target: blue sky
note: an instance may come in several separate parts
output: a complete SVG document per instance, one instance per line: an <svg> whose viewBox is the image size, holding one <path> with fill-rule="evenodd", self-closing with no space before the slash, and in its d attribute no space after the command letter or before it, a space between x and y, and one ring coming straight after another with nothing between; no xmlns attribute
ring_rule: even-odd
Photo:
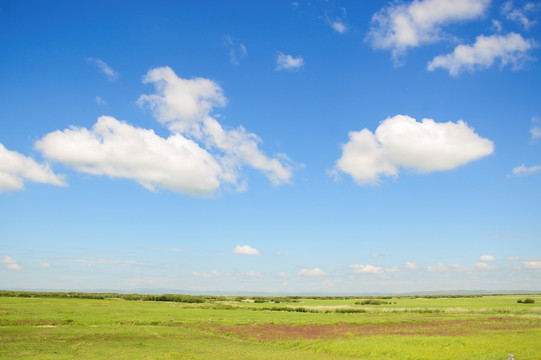
<svg viewBox="0 0 541 360"><path fill-rule="evenodd" d="M0 1L0 238L0 287L7 289L169 289L173 291L386 293L431 290L539 290L541 286L541 97L540 36L541 3L533 1L437 0L361 2L360 1L183 1L130 2Z"/></svg>

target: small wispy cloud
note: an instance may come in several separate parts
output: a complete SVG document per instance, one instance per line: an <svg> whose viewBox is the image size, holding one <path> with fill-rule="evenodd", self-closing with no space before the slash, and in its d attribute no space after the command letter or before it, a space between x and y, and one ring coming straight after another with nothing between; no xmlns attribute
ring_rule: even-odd
<svg viewBox="0 0 541 360"><path fill-rule="evenodd" d="M9 256L5 255L1 260L0 258L0 262L4 264L8 270L21 270L21 266L18 263L18 261Z"/></svg>
<svg viewBox="0 0 541 360"><path fill-rule="evenodd" d="M277 65L275 69L276 71L285 70L298 70L304 66L304 60L302 56L293 57L292 55L285 54L279 51L276 62Z"/></svg>
<svg viewBox="0 0 541 360"><path fill-rule="evenodd" d="M101 106L103 106L107 105L107 101L102 98L103 97L97 96L96 97L96 103Z"/></svg>
<svg viewBox="0 0 541 360"><path fill-rule="evenodd" d="M230 62L234 65L240 65L240 60L246 57L248 52L246 46L231 36L226 34L224 37L224 42L225 46L229 49L229 54Z"/></svg>
<svg viewBox="0 0 541 360"><path fill-rule="evenodd" d="M333 29L334 30L339 33L342 34L346 33L348 29L347 25L340 19L334 20L336 21L331 22L331 26Z"/></svg>
<svg viewBox="0 0 541 360"><path fill-rule="evenodd" d="M98 58L89 57L87 60L88 62L93 64L98 67L99 71L105 74L109 81L114 81L118 78L119 74L119 73L102 60Z"/></svg>
<svg viewBox="0 0 541 360"><path fill-rule="evenodd" d="M244 255L253 255L251 256L261 255L261 253L256 249L248 245L240 246L241 245L236 245L236 246L232 251L233 254Z"/></svg>
<svg viewBox="0 0 541 360"><path fill-rule="evenodd" d="M479 270L488 271L494 270L498 268L495 266L489 265L488 263L484 262L478 262L475 267Z"/></svg>
<svg viewBox="0 0 541 360"><path fill-rule="evenodd" d="M38 262L40 266L44 268L48 268L52 266L48 263L41 261L40 261Z"/></svg>
<svg viewBox="0 0 541 360"><path fill-rule="evenodd" d="M496 260L494 256L490 255L482 255L481 257L480 255L479 261L484 262L494 262Z"/></svg>
<svg viewBox="0 0 541 360"><path fill-rule="evenodd" d="M297 275L299 276L314 277L321 276L325 276L327 275L321 268L317 267L312 269L304 268L299 271Z"/></svg>
<svg viewBox="0 0 541 360"><path fill-rule="evenodd" d="M541 270L541 260L524 260L523 263L524 268L529 269L537 270Z"/></svg>
<svg viewBox="0 0 541 360"><path fill-rule="evenodd" d="M416 264L412 262L406 262L405 267L410 270L417 270L418 268L417 264Z"/></svg>
<svg viewBox="0 0 541 360"><path fill-rule="evenodd" d="M192 273L193 276L207 278L212 278L219 277L223 276L218 272L219 271L213 270L209 273L201 273L194 271Z"/></svg>
<svg viewBox="0 0 541 360"><path fill-rule="evenodd" d="M512 169L512 174L515 176L521 176L530 175L538 172L541 171L541 165L537 165L528 167L526 165L522 164L522 165L516 167Z"/></svg>
<svg viewBox="0 0 541 360"><path fill-rule="evenodd" d="M522 25L526 31L528 30L538 21L529 19L528 15L538 11L541 7L541 4L535 4L531 2L526 3L523 7L519 8L515 8L512 1L507 1L502 5L501 10L502 14L509 20L516 22Z"/></svg>

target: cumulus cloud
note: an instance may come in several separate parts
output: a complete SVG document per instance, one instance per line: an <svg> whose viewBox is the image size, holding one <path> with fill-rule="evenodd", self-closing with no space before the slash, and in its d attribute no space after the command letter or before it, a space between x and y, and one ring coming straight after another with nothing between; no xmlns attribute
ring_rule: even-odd
<svg viewBox="0 0 541 360"><path fill-rule="evenodd" d="M520 34L514 33L510 33L506 35L495 35L487 36L481 35L477 37L474 45L460 45L455 48L453 52L449 54L436 56L433 60L429 62L427 69L430 71L440 68L447 69L452 76L456 76L465 71L471 71L490 68L498 59L502 67L511 64L513 70L519 69L525 61L529 59L528 53L534 46L534 42L523 38Z"/></svg>
<svg viewBox="0 0 541 360"><path fill-rule="evenodd" d="M223 276L218 272L219 271L213 270L209 273L201 273L194 271L192 273L193 276L199 277L210 278L219 277Z"/></svg>
<svg viewBox="0 0 541 360"><path fill-rule="evenodd" d="M39 164L32 159L17 152L8 150L0 142L0 193L10 191L23 190L25 181L35 182L59 186L66 186L63 177L53 173L48 164Z"/></svg>
<svg viewBox="0 0 541 360"><path fill-rule="evenodd" d="M395 60L406 52L408 48L416 47L438 41L446 37L442 30L443 26L452 23L475 19L483 15L491 0L416 0L406 4L394 2L378 11L372 18L370 30L366 38L374 48L379 49L391 50Z"/></svg>
<svg viewBox="0 0 541 360"><path fill-rule="evenodd" d="M480 255L479 261L484 262L492 262L496 260L494 256L490 255L482 255L481 257Z"/></svg>
<svg viewBox="0 0 541 360"><path fill-rule="evenodd" d="M163 138L155 134L153 130L138 128L109 116L101 116L91 129L73 127L69 129L55 131L46 135L34 145L48 159L68 165L79 171L95 175L103 175L134 180L149 190L162 189L198 195L208 195L214 192L226 176L215 158L196 143L178 134Z"/></svg>
<svg viewBox="0 0 541 360"><path fill-rule="evenodd" d="M388 118L381 123L373 134L369 129L349 132L349 141L342 146L342 156L336 163L334 169L329 172L335 175L341 172L351 175L358 184L377 184L382 176L397 176L401 167L416 170L423 173L450 170L493 153L494 145L490 140L480 137L464 121L442 123L438 123L431 119L423 119L421 123L406 115L397 115Z"/></svg>
<svg viewBox="0 0 541 360"><path fill-rule="evenodd" d="M149 107L156 119L167 127L172 134L166 138L156 135L153 130L138 128L109 116L102 116L91 129L74 127L49 133L36 143L36 148L51 160L63 163L85 173L135 180L149 190L164 189L188 194L209 196L215 193L222 184L233 184L239 191L247 188L246 182L238 178L241 167L246 165L263 172L275 186L290 182L292 175L292 162L282 153L273 158L266 156L259 148L261 141L255 134L250 133L243 128L225 129L210 114L214 107L225 105L226 101L221 88L213 81L201 78L181 79L167 66L150 70L142 81L154 84L156 93L139 96L138 103Z"/></svg>
<svg viewBox="0 0 541 360"><path fill-rule="evenodd" d="M537 165L528 167L523 164L521 165L516 167L512 169L512 171L513 175L518 176L526 175L530 175L535 173L541 171L541 165Z"/></svg>
<svg viewBox="0 0 541 360"><path fill-rule="evenodd" d="M0 258L0 262L4 264L5 265L7 269L14 270L21 270L21 268L17 261L9 256L5 255L1 260Z"/></svg>
<svg viewBox="0 0 541 360"><path fill-rule="evenodd" d="M297 70L303 67L304 65L304 59L300 56L294 57L290 55L279 52L277 57L276 64L277 64L275 70L279 71L282 70Z"/></svg>
<svg viewBox="0 0 541 360"><path fill-rule="evenodd" d="M106 63L103 60L96 58L89 57L91 58L87 58L87 61L97 66L100 71L101 72L106 75L107 78L111 81L115 81L118 77L118 72L112 68Z"/></svg>
<svg viewBox="0 0 541 360"><path fill-rule="evenodd" d="M325 276L327 275L323 270L318 267L311 269L304 268L299 271L297 275L300 276L314 277L321 276Z"/></svg>
<svg viewBox="0 0 541 360"><path fill-rule="evenodd" d="M236 183L238 169L244 165L263 171L272 183L276 185L290 182L292 175L292 162L282 153L273 158L267 156L258 148L261 141L258 136L245 130L242 126L232 129L224 129L218 121L209 114L215 106L224 106L226 102L222 89L213 81L201 78L189 79L181 79L168 67L161 67L149 71L142 81L154 84L157 93L141 96L138 100L139 105L148 105L152 110L155 117L173 132L198 141L211 151L220 163L223 170L225 180Z"/></svg>
<svg viewBox="0 0 541 360"><path fill-rule="evenodd" d="M246 255L261 255L261 253L256 249L248 245L240 246L241 245L236 245L236 246L232 251L233 254Z"/></svg>

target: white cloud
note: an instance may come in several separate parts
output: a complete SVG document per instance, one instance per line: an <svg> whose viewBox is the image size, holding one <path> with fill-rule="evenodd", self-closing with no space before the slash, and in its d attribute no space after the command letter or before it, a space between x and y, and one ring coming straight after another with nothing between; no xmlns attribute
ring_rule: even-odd
<svg viewBox="0 0 541 360"><path fill-rule="evenodd" d="M17 261L9 256L6 255L1 259L0 260L1 263L5 264L6 268L12 270L21 270L21 268Z"/></svg>
<svg viewBox="0 0 541 360"><path fill-rule="evenodd" d="M344 34L348 29L347 25L342 21L342 20L338 19L332 22L331 23L331 27L337 32L341 34Z"/></svg>
<svg viewBox="0 0 541 360"><path fill-rule="evenodd" d="M399 272L399 267L395 266L388 268L384 268L379 266L369 265L371 264L365 265L355 264L353 265L349 265L348 268L352 269L354 273L359 274L382 274L390 272Z"/></svg>
<svg viewBox="0 0 541 360"><path fill-rule="evenodd" d="M98 96L96 96L96 103L101 106L102 105L107 105L107 103L102 97Z"/></svg>
<svg viewBox="0 0 541 360"><path fill-rule="evenodd" d="M532 269L537 270L541 269L541 261L539 260L533 260L529 261L523 261L523 264L524 268L528 269Z"/></svg>
<svg viewBox="0 0 541 360"><path fill-rule="evenodd" d="M513 70L519 69L525 61L529 59L527 52L535 46L533 40L525 40L520 34L512 33L505 35L495 35L487 36L481 35L476 38L476 42L472 45L458 45L451 54L437 56L427 65L427 70L432 71L438 68L447 69L452 76L456 76L464 71L471 71L489 68L499 59L502 67L511 64Z"/></svg>
<svg viewBox="0 0 541 360"><path fill-rule="evenodd" d="M336 175L338 171L344 172L352 176L358 184L378 184L381 175L392 176L397 176L400 167L414 169L423 173L449 170L481 158L492 153L495 145L489 140L481 137L463 121L442 123L438 123L431 119L423 119L421 123L406 115L398 115L385 119L372 134L367 128L357 132L352 130L349 134L349 142L343 145L341 158L337 161L334 169L329 172Z"/></svg>
<svg viewBox="0 0 541 360"><path fill-rule="evenodd" d="M111 81L115 81L118 77L118 72L112 68L102 60L97 58L95 58L89 57L91 58L87 58L87 61L96 65L101 72L106 75L109 80Z"/></svg>
<svg viewBox="0 0 541 360"><path fill-rule="evenodd" d="M539 165L528 167L523 164L519 166L512 169L512 171L513 175L517 176L526 175L530 175L535 173L541 171L541 165Z"/></svg>
<svg viewBox="0 0 541 360"><path fill-rule="evenodd" d="M304 59L300 56L294 57L290 55L279 52L276 61L277 65L275 69L275 70L279 71L280 70L297 70L303 67L304 65Z"/></svg>
<svg viewBox="0 0 541 360"><path fill-rule="evenodd" d="M442 26L456 22L475 19L483 15L491 0L416 0L405 4L394 2L383 8L372 17L371 27L366 39L371 43L374 48L391 50L395 60L405 53L407 49L438 41L447 36L442 31Z"/></svg>
<svg viewBox="0 0 541 360"><path fill-rule="evenodd" d="M236 245L236 246L232 251L233 254L246 255L261 255L261 253L256 249L248 245L240 246L241 245Z"/></svg>
<svg viewBox="0 0 541 360"><path fill-rule="evenodd" d="M242 126L228 130L224 129L218 121L209 115L215 106L224 106L226 102L222 89L214 82L208 79L198 78L189 80L180 78L167 66L150 70L144 78L144 83L153 83L156 89L156 94L143 95L137 100L140 105L147 104L152 110L155 117L173 132L198 141L209 150L213 151L215 159L221 164L225 181L236 183L238 169L243 165L247 165L264 172L271 182L276 185L290 182L292 176L291 161L283 154L279 154L274 158L270 158L263 154L259 147L261 141L257 135L247 132ZM241 189L246 184L240 183Z"/></svg>
<svg viewBox="0 0 541 360"><path fill-rule="evenodd" d="M284 278L289 278L290 276L290 275L284 272L280 272L278 275L279 277Z"/></svg>
<svg viewBox="0 0 541 360"><path fill-rule="evenodd" d="M40 266L44 268L49 268L51 265L48 263L41 261L39 261Z"/></svg>
<svg viewBox="0 0 541 360"><path fill-rule="evenodd" d="M268 157L258 148L261 141L256 135L248 132L242 127L226 130L210 114L214 106L224 106L226 101L221 88L211 80L199 78L188 80L180 78L168 67L150 70L144 78L144 83L154 83L157 93L140 96L137 103L150 106L156 119L168 127L172 134L166 138L156 135L153 130L138 128L109 116L101 116L92 129L74 127L49 133L36 143L36 147L49 159L66 164L81 172L135 180L149 190L164 189L188 194L209 196L215 193L222 184L233 184L239 191L247 189L246 181L238 179L240 169L244 164L262 171L274 185L289 183L292 176L292 163L284 154L278 154L273 158Z"/></svg>
<svg viewBox="0 0 541 360"><path fill-rule="evenodd" d="M108 116L101 116L91 129L73 127L62 131L55 131L44 136L35 146L49 159L71 166L77 170L86 173L120 178L133 179L149 190L159 188L179 192L202 195L210 195L219 187L225 176L222 169L213 156L193 141L186 138L179 134L174 134L167 138L163 138L155 134L153 130L137 128Z"/></svg>
<svg viewBox="0 0 541 360"><path fill-rule="evenodd" d="M437 264L426 267L429 272L445 272L449 270L449 267L446 265L442 263L439 263Z"/></svg>
<svg viewBox="0 0 541 360"><path fill-rule="evenodd" d="M311 269L304 268L299 271L297 275L300 276L314 277L319 276L325 276L327 275L323 270L318 267Z"/></svg>
<svg viewBox="0 0 541 360"><path fill-rule="evenodd" d="M282 256L282 253L278 251L273 254L275 256Z"/></svg>
<svg viewBox="0 0 541 360"><path fill-rule="evenodd" d="M482 255L481 257L480 255L479 261L484 262L492 262L496 260L494 256L490 255Z"/></svg>
<svg viewBox="0 0 541 360"><path fill-rule="evenodd" d="M372 253L371 255L370 253L370 257L374 259L376 259L382 256L382 255L376 253Z"/></svg>
<svg viewBox="0 0 541 360"><path fill-rule="evenodd" d="M412 262L406 262L406 263L405 267L410 270L417 270L418 268L417 264L416 264Z"/></svg>
<svg viewBox="0 0 541 360"><path fill-rule="evenodd" d="M521 258L517 256L512 256L508 257L504 260L511 261L517 261L521 260Z"/></svg>
<svg viewBox="0 0 541 360"><path fill-rule="evenodd" d="M17 152L8 150L0 142L0 193L7 191L23 190L25 181L35 182L59 186L66 186L62 176L55 175L47 164L38 164L32 159Z"/></svg>
<svg viewBox="0 0 541 360"><path fill-rule="evenodd" d="M497 269L497 267L489 265L488 263L484 262L478 262L475 267L480 270L488 271Z"/></svg>
<svg viewBox="0 0 541 360"><path fill-rule="evenodd" d="M138 100L139 105L148 105L153 112L155 118L166 126L173 132L183 133L188 132L196 134L201 131L200 127L203 120L208 117L213 108L217 106L225 106L226 102L223 91L218 84L211 80L203 78L184 79L178 77L172 69L168 67L161 67L150 70L143 78L143 83L148 84L154 84L157 93L146 95L141 95Z"/></svg>
<svg viewBox="0 0 541 360"><path fill-rule="evenodd" d="M199 277L210 278L219 277L223 276L218 272L219 271L213 270L209 273L201 273L194 271L192 273L193 276Z"/></svg>
<svg viewBox="0 0 541 360"><path fill-rule="evenodd" d="M522 8L515 8L512 1L506 1L502 6L501 10L503 15L505 15L508 20L514 21L519 23L527 30L536 23L536 20L530 20L526 14L539 10L540 6L539 4L529 3L525 4Z"/></svg>

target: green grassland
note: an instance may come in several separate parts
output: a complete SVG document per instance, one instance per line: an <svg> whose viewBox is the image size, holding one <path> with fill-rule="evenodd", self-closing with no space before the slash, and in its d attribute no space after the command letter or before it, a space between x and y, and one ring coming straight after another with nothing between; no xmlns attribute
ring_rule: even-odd
<svg viewBox="0 0 541 360"><path fill-rule="evenodd" d="M454 297L395 297L373 298L341 297L215 297L172 295L162 296L68 293L25 293L0 291L0 359L454 359L507 359L507 354L514 354L515 359L541 359L541 295L464 296ZM517 303L527 298L536 303Z"/></svg>

